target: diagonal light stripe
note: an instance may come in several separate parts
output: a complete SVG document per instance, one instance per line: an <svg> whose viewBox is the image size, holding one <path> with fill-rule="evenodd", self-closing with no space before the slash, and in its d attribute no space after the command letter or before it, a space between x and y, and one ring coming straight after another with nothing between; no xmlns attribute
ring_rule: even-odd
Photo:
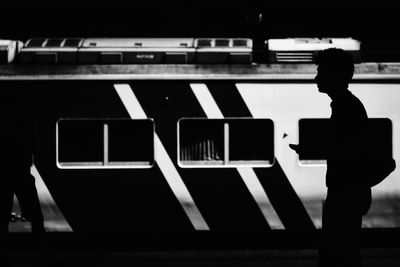
<svg viewBox="0 0 400 267"><path fill-rule="evenodd" d="M273 207L255 172L254 172L253 168L245 167L236 168L241 176L244 182L254 198L258 205L265 218L269 224L272 229L285 229L285 228L277 213Z"/></svg>
<svg viewBox="0 0 400 267"><path fill-rule="evenodd" d="M208 88L205 84L197 84L193 83L189 85L191 86L192 90L208 118L221 119L225 118L224 117L217 104L211 94Z"/></svg>
<svg viewBox="0 0 400 267"><path fill-rule="evenodd" d="M72 232L73 230L67 221L55 202L37 169L35 165L32 165L30 169L31 174L35 179L35 184L40 204L44 219L44 225L47 232ZM24 222L13 223L9 224L9 232L31 232L31 223L28 221ZM18 214L22 213L20 205L18 198L14 195L14 201L12 211Z"/></svg>
<svg viewBox="0 0 400 267"><path fill-rule="evenodd" d="M284 226L278 215L272 205L266 193L253 169L249 167L239 167L241 168L236 168L243 181L247 187L254 199L258 205L264 217L272 228L277 229L284 229ZM222 113L206 85L198 83L190 84L192 90L195 95L208 118L222 119L224 117Z"/></svg>
<svg viewBox="0 0 400 267"><path fill-rule="evenodd" d="M263 83L263 90L267 90L270 94L267 94L269 103L267 103L269 116L275 121L274 125L275 129L275 135L280 135L285 132L292 133L292 140L296 139L297 130L296 125L300 117L309 117L314 111L316 102L320 105L322 111L326 109L321 107L325 104L326 99L316 99L311 106L307 102L299 109L295 102L288 102L286 98L289 95L291 100L309 93L308 87L298 88L298 85L292 88L293 84L289 86L285 84L279 88L274 85L267 86ZM277 149L274 156L281 166L284 173L293 189L302 201L302 197L298 194L300 189L304 191L301 187L306 188L306 193L311 188L316 188L322 190L326 184L308 179L306 185L299 185L299 181L298 172L294 169L296 164L292 164L297 161L295 153L290 152L290 149ZM261 118L265 116L265 109L260 109L258 104L251 100L250 94L246 94L249 88L248 84L237 83L236 87L240 95L253 118ZM315 207L304 202L303 203L309 218L314 218ZM298 108L298 114L294 117L288 115L287 109L294 105ZM280 147L288 146L287 141L281 138L276 138L277 146ZM262 98L260 94L254 93L257 103L261 101L265 102L266 100ZM311 91L313 95L307 95L306 99L313 99L314 91ZM323 113L316 117L325 117L330 114ZM250 91L261 85L251 85ZM280 94L276 94L275 89L286 89L284 90L278 90ZM296 177L296 179L290 180L291 177ZM312 220L315 227L316 222ZM297 175L290 175L295 173ZM285 142L285 144L279 142Z"/></svg>
<svg viewBox="0 0 400 267"><path fill-rule="evenodd" d="M38 196L43 210L43 205L47 209L43 212L44 218L44 223L46 230L51 231L66 231L71 232L73 231L71 227L58 207L43 180L35 165L32 165L31 170L31 174L35 177L35 181L38 193Z"/></svg>
<svg viewBox="0 0 400 267"><path fill-rule="evenodd" d="M187 188L175 167L157 133L154 134L155 143L155 160L167 181L171 189L177 198L189 219L196 230L210 230L207 224L196 205ZM130 86L127 84L115 84L114 87L129 114L132 119L145 119L147 117L143 109Z"/></svg>

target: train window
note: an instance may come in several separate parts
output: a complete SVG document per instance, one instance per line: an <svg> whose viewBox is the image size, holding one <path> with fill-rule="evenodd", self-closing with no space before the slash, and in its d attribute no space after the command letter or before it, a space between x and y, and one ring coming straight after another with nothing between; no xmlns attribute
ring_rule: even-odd
<svg viewBox="0 0 400 267"><path fill-rule="evenodd" d="M215 42L215 46L218 47L229 47L230 41L229 39L216 39Z"/></svg>
<svg viewBox="0 0 400 267"><path fill-rule="evenodd" d="M103 126L101 121L97 120L72 120L67 119L58 121L57 126L58 161L61 166L103 166Z"/></svg>
<svg viewBox="0 0 400 267"><path fill-rule="evenodd" d="M238 119L234 120L229 120L229 133L230 155L229 159L231 164L245 164L249 163L267 165L272 165L274 161L274 130L273 121L268 119Z"/></svg>
<svg viewBox="0 0 400 267"><path fill-rule="evenodd" d="M69 38L68 40L67 38L64 44L64 47L78 47L81 41L81 39L73 38Z"/></svg>
<svg viewBox="0 0 400 267"><path fill-rule="evenodd" d="M273 122L268 119L206 119L196 118L188 119L181 119L178 124L178 154L179 162L182 167L240 167L244 166L259 167L268 167L272 165L274 161L274 157Z"/></svg>
<svg viewBox="0 0 400 267"><path fill-rule="evenodd" d="M46 43L46 47L61 47L61 45L64 40L65 39L55 38L51 38L49 39L48 39Z"/></svg>
<svg viewBox="0 0 400 267"><path fill-rule="evenodd" d="M47 40L43 38L33 38L28 41L26 46L29 47L42 47L44 43Z"/></svg>
<svg viewBox="0 0 400 267"><path fill-rule="evenodd" d="M183 119L179 121L179 138L178 142L180 150L180 162L184 165L222 165L224 162L224 124L219 120L195 119Z"/></svg>
<svg viewBox="0 0 400 267"><path fill-rule="evenodd" d="M236 47L247 47L247 40L243 39L234 39L233 42L233 46Z"/></svg>
<svg viewBox="0 0 400 267"><path fill-rule="evenodd" d="M62 119L57 122L57 131L56 135L57 143L57 163L59 168L68 168L72 169L77 168L95 169L104 168L147 168L152 166L154 162L154 125L151 119L140 120L120 119Z"/></svg>
<svg viewBox="0 0 400 267"><path fill-rule="evenodd" d="M329 119L301 119L299 122L299 143L302 147L302 153L299 154L300 163L313 163L311 164L320 163L326 163L327 145L327 139L329 128ZM376 155L376 157L387 156L392 156L392 121L388 118L369 118L366 133L366 142L368 149L370 155Z"/></svg>
<svg viewBox="0 0 400 267"><path fill-rule="evenodd" d="M299 155L299 159L301 163L310 164L326 164L326 149L327 139L329 128L329 119L299 119L299 145L301 145L302 149L301 153Z"/></svg>
<svg viewBox="0 0 400 267"><path fill-rule="evenodd" d="M108 135L108 164L116 166L119 165L131 165L152 166L154 162L154 125L152 120L145 119L143 120L117 120L109 121L107 125Z"/></svg>
<svg viewBox="0 0 400 267"><path fill-rule="evenodd" d="M211 39L202 39L198 40L197 46L200 47L210 47L212 46L212 42Z"/></svg>

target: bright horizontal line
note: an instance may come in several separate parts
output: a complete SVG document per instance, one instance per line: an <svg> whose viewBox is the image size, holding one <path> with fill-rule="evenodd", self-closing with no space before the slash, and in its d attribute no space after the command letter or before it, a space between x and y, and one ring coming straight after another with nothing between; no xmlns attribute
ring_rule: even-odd
<svg viewBox="0 0 400 267"><path fill-rule="evenodd" d="M272 165L271 161L254 160L231 160L227 163L229 164L224 164L224 161L220 160L181 160L181 163L184 165L190 165L188 164L195 165L228 165L230 166L234 164L241 165Z"/></svg>
<svg viewBox="0 0 400 267"><path fill-rule="evenodd" d="M300 160L299 163L302 166L308 167L319 166L325 166L327 165L327 161L325 160Z"/></svg>
<svg viewBox="0 0 400 267"><path fill-rule="evenodd" d="M65 166L101 166L116 165L120 165L124 166L129 165L149 165L153 164L149 161L110 161L106 164L105 164L102 162L59 162L60 165Z"/></svg>
<svg viewBox="0 0 400 267"><path fill-rule="evenodd" d="M60 162L58 163L62 166L103 166L103 162L101 161L97 162Z"/></svg>
<svg viewBox="0 0 400 267"><path fill-rule="evenodd" d="M109 162L108 165L103 165L103 163L89 162L76 162L78 163L68 162L69 163L61 162L63 163L58 162L57 164L58 168L63 169L133 169L150 168L154 165L150 163L152 162Z"/></svg>
<svg viewBox="0 0 400 267"><path fill-rule="evenodd" d="M225 163L221 160L182 160L181 163L185 165L221 165Z"/></svg>
<svg viewBox="0 0 400 267"><path fill-rule="evenodd" d="M271 161L267 160L230 160L229 163L232 164L262 164L271 165L272 163Z"/></svg>
<svg viewBox="0 0 400 267"><path fill-rule="evenodd" d="M292 52L294 53L278 53L275 55L280 56L305 56L309 57L314 55L311 53L298 53Z"/></svg>
<svg viewBox="0 0 400 267"><path fill-rule="evenodd" d="M278 58L278 60L277 58L278 62L308 62L312 63L312 59L287 59Z"/></svg>
<svg viewBox="0 0 400 267"><path fill-rule="evenodd" d="M273 164L236 164L220 165L214 164L216 165L208 164L209 165L201 164L185 164L179 163L179 166L182 168L211 168L209 169L216 168L269 168L273 166Z"/></svg>
<svg viewBox="0 0 400 267"><path fill-rule="evenodd" d="M97 166L99 167L93 166L58 166L59 169L84 169L91 170L110 169L148 169L152 167L152 165L138 166L140 165L135 166L131 165L130 166L124 165L110 165L106 166Z"/></svg>
<svg viewBox="0 0 400 267"><path fill-rule="evenodd" d="M109 160L108 165L119 165L123 166L130 165L152 165L152 163L148 161L138 161L124 162L114 161L110 161Z"/></svg>

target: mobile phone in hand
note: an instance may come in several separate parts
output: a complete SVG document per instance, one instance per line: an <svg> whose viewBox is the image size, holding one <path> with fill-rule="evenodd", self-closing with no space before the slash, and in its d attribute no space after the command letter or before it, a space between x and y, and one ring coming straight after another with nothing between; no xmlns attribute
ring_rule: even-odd
<svg viewBox="0 0 400 267"><path fill-rule="evenodd" d="M299 153L299 145L295 144L289 144L289 147L297 153Z"/></svg>

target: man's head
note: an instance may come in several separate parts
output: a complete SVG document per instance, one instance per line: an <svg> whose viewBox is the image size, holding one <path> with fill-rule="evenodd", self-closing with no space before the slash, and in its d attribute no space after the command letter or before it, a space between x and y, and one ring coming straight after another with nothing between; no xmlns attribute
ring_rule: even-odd
<svg viewBox="0 0 400 267"><path fill-rule="evenodd" d="M354 66L353 59L351 54L341 49L334 48L330 48L320 52L316 57L315 61L318 66L318 72L315 78L318 88L321 93L326 93L329 95L333 95L341 92L342 91L347 90L349 82L350 82L353 76L354 70Z"/></svg>

